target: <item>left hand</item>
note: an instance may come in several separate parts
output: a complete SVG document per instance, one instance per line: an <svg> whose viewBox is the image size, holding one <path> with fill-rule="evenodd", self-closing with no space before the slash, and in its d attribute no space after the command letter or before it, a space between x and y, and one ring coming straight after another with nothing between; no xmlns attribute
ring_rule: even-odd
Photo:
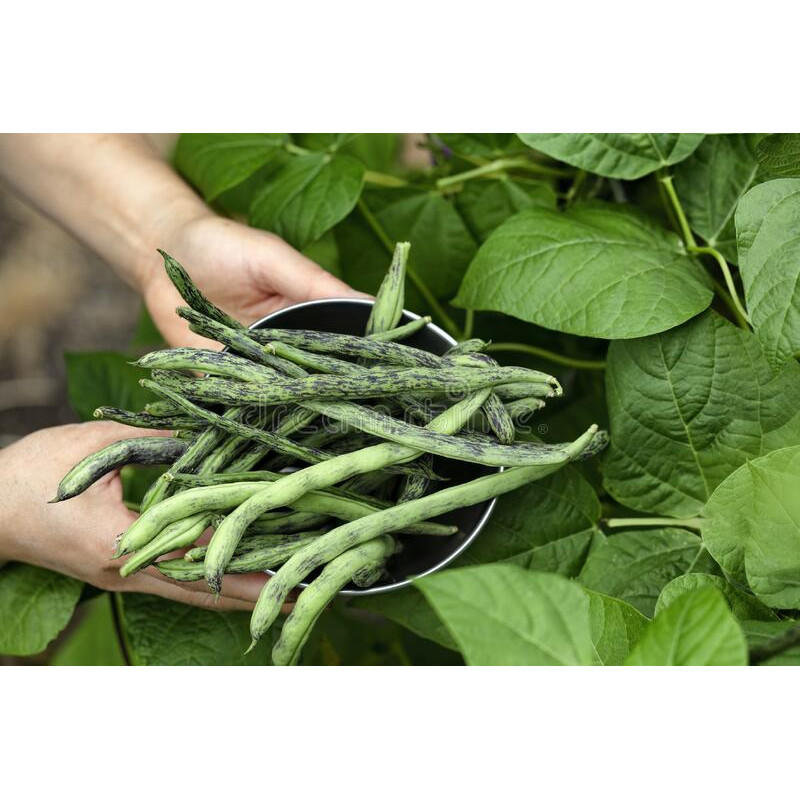
<svg viewBox="0 0 800 800"><path fill-rule="evenodd" d="M331 297L368 297L355 291L273 234L250 228L237 222L219 217L209 212L179 225L173 230L165 231L159 246L179 261L209 300L246 325L282 307L307 300ZM167 278L161 257L153 251L151 259L141 270L143 277L142 294L153 320L167 342L173 346L220 347L189 331L187 323L175 314L175 307L185 304Z"/></svg>

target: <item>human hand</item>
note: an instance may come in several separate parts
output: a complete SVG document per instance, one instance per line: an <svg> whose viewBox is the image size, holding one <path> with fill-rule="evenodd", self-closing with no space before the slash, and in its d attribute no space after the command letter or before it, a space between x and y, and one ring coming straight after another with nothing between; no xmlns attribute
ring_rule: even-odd
<svg viewBox="0 0 800 800"><path fill-rule="evenodd" d="M250 228L237 222L206 213L172 225L162 232L160 246L182 264L203 293L213 302L243 324L249 324L275 310L293 303L328 297L366 297L321 268L274 234ZM184 303L166 276L160 256L154 251L146 266L138 272L143 275L142 293L149 311L156 325L168 343L174 346L217 346L190 332L186 322L175 314L175 308Z"/></svg>
<svg viewBox="0 0 800 800"><path fill-rule="evenodd" d="M267 576L256 574L226 576L223 595L216 604L205 581L179 583L165 577L152 566L127 578L122 578L118 571L122 561L111 559L117 534L127 529L137 515L125 507L122 500L122 485L118 472L108 474L79 496L57 503L48 503L62 477L81 459L115 441L137 435L153 435L153 431L135 431L114 422L89 422L44 429L23 438L0 451L0 483L4 488L4 500L0 508L0 562L11 560L37 565L77 578L104 590L142 592L189 604L222 610L251 610Z"/></svg>

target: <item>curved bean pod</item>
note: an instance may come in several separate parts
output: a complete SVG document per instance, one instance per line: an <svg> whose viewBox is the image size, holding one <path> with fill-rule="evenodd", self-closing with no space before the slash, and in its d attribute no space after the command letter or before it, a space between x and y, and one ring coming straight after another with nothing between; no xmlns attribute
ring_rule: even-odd
<svg viewBox="0 0 800 800"><path fill-rule="evenodd" d="M402 317L404 302L404 289L406 266L409 257L410 243L406 242L399 242L395 246L391 264L379 287L366 325L365 336L393 329Z"/></svg>
<svg viewBox="0 0 800 800"><path fill-rule="evenodd" d="M56 495L52 502L67 500L81 493L105 474L129 464L152 465L169 464L186 452L189 443L172 437L139 437L115 442L86 457L76 464L62 479L57 488Z"/></svg>
<svg viewBox="0 0 800 800"><path fill-rule="evenodd" d="M147 412L134 412L114 407L100 406L93 413L93 418L118 422L132 427L161 430L182 430L195 431L204 430L207 426L200 421L184 415L172 416L161 416L153 415Z"/></svg>
<svg viewBox="0 0 800 800"><path fill-rule="evenodd" d="M251 618L252 647L275 620L288 593L311 572L351 548L382 534L389 533L410 523L436 516L451 510L478 503L508 492L549 475L580 455L591 443L597 432L597 425L592 425L583 435L565 447L565 458L559 463L515 468L482 477L373 514L334 529L308 545L289 559L275 574L262 590Z"/></svg>
<svg viewBox="0 0 800 800"><path fill-rule="evenodd" d="M376 332L369 335L369 338L375 341L391 342L406 338L423 329L432 321L432 317L428 316L423 316L401 326L382 332Z"/></svg>
<svg viewBox="0 0 800 800"><path fill-rule="evenodd" d="M354 573L364 572L382 563L394 551L394 542L390 536L382 536L355 547L332 560L321 573L301 594L297 603L284 624L280 637L272 651L273 664L277 666L287 666L298 663L301 652L316 621L327 606L344 586L349 583Z"/></svg>

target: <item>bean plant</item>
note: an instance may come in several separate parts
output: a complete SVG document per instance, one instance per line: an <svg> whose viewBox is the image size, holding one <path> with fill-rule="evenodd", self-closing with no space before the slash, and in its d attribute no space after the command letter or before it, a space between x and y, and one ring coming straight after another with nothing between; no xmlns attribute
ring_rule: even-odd
<svg viewBox="0 0 800 800"><path fill-rule="evenodd" d="M217 211L278 235L360 291L377 293L398 242L408 242L404 308L429 317L459 342L489 341L484 352L501 365L553 374L565 391L542 408L536 398L498 398L513 416L515 403L536 404L535 423L526 437L531 447L575 440L594 422L609 430L611 444L599 458L576 462L500 498L491 520L470 548L446 569L393 593L327 601L342 584L342 565L326 573L327 591L299 602L319 620L303 651L302 664L425 664L746 665L800 663L800 293L800 134L453 134L425 135L426 168L407 168L400 157L400 134L183 134L173 155L176 168ZM54 663L268 664L281 631L270 631L251 649L249 614L203 611L144 595L108 595L44 569L11 563L0 570L0 652L25 656L45 650L81 609L81 625L55 650ZM127 353L67 353L69 397L77 415L88 420L98 406L177 413L167 393L203 404L202 387L188 379L138 385L143 371L127 362L162 343L144 314ZM157 503L167 491L156 466L124 467L125 500L134 505ZM237 321L189 312L187 321L235 341ZM193 491L192 447L175 438L169 460L188 464L176 480ZM387 555L391 543L378 537L348 557L355 566ZM204 571L188 561L165 567L195 577ZM419 472L400 477L425 492L429 478ZM225 553L237 563L254 563L249 551ZM242 420L226 411L228 430L241 433ZM406 364L425 376L435 363ZM289 335L279 341L287 354L296 344ZM299 524L308 531L319 504ZM343 498L320 498L326 509Z"/></svg>

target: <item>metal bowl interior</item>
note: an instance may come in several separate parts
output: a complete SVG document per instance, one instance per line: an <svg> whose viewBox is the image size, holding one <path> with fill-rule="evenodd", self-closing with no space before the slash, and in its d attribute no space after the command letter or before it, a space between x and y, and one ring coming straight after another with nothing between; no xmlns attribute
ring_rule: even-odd
<svg viewBox="0 0 800 800"><path fill-rule="evenodd" d="M399 589L409 585L412 578L433 573L443 568L463 552L477 536L485 525L497 501L492 500L451 512L435 520L458 526L459 532L447 537L413 536L402 536L403 550L392 558L387 566L388 573L381 581L363 590L351 584L342 591L342 595L363 595L383 593ZM277 311L253 324L251 328L264 328L268 327L313 330L362 335L372 306L372 301L364 299L326 299L297 304ZM446 486L462 483L497 470L490 467L436 457L434 461L434 471L448 479ZM433 324L428 324L424 329L405 340L406 344L441 355L456 343L448 334ZM405 311L400 325L416 319L418 315Z"/></svg>

